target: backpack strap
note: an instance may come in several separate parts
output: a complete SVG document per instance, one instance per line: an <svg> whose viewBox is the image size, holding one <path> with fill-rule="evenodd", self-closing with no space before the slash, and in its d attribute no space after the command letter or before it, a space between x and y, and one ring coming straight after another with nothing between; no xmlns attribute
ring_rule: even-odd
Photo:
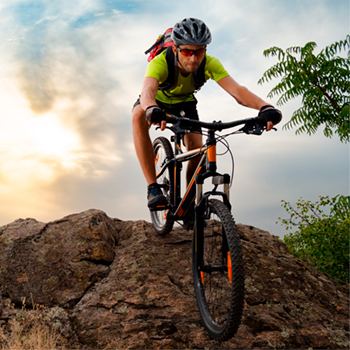
<svg viewBox="0 0 350 350"><path fill-rule="evenodd" d="M166 50L166 59L168 67L168 76L166 80L161 84L160 84L158 89L162 91L163 92L166 90L170 90L172 87L176 85L178 77L178 63L176 57L173 52L172 47L168 47Z"/></svg>
<svg viewBox="0 0 350 350"><path fill-rule="evenodd" d="M199 91L206 81L205 78L205 70L206 60L206 56L205 56L198 69L194 74L195 90L195 92Z"/></svg>

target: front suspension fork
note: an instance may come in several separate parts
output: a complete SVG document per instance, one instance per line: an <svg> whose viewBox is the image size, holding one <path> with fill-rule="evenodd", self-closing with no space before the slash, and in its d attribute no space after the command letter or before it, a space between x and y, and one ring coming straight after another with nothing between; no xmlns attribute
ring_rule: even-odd
<svg viewBox="0 0 350 350"><path fill-rule="evenodd" d="M195 259L197 259L197 264L198 268L202 271L204 267L203 255L204 253L204 228L205 226L204 219L209 213L205 212L208 210L207 205L207 200L210 195L220 195L223 197L223 201L230 206L229 201L229 197L230 179L229 175L226 174L224 175L213 176L213 184L218 181L224 185L224 192L218 192L214 191L207 193L203 194L203 182L205 176L197 176L196 183L195 219L194 230L194 239L195 255ZM227 240L223 230L223 240L224 244L223 248L223 252L225 260L230 260L230 256L227 256L228 249Z"/></svg>

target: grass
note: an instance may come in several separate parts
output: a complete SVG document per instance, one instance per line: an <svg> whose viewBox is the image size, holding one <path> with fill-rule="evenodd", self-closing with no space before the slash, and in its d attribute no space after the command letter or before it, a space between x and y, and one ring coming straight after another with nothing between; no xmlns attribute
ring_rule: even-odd
<svg viewBox="0 0 350 350"><path fill-rule="evenodd" d="M25 298L22 301L22 306L20 310L11 305L11 315L9 318L8 322L0 326L0 350L57 350L65 348L62 337L49 323L45 315L45 310L36 305L31 309L26 309Z"/></svg>

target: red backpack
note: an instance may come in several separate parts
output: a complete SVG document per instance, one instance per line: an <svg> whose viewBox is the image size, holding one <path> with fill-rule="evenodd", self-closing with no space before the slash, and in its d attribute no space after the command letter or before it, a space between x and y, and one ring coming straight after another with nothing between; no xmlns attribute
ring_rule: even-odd
<svg viewBox="0 0 350 350"><path fill-rule="evenodd" d="M168 47L174 46L174 42L171 40L171 36L172 28L168 28L163 34L159 36L154 44L146 51L145 52L146 56L149 52L148 62L149 62L156 56L166 49Z"/></svg>

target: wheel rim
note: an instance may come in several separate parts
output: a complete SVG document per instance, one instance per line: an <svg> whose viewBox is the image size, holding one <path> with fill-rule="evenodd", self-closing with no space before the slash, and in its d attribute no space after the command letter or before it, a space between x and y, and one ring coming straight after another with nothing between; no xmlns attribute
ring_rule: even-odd
<svg viewBox="0 0 350 350"><path fill-rule="evenodd" d="M165 149L159 144L156 149L155 166L156 174L158 174L163 166L168 160L166 154ZM157 183L162 186L162 191L169 203L170 191L170 181L169 170L167 169L162 175L157 178ZM164 227L166 223L168 210L161 210L152 212L152 217L155 223L160 229Z"/></svg>

